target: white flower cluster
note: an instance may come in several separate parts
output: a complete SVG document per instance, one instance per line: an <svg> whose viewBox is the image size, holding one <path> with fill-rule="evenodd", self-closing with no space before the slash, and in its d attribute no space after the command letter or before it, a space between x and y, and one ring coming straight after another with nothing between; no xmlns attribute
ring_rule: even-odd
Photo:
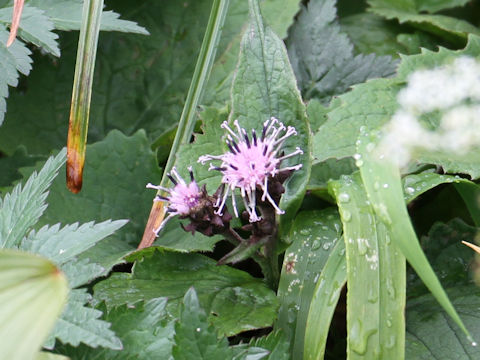
<svg viewBox="0 0 480 360"><path fill-rule="evenodd" d="M407 87L399 92L397 99L401 107L395 114L384 130L385 135L378 149L384 154L395 160L401 167L407 164L415 150L427 150L447 152L452 152L461 155L480 145L480 64L470 57L459 57L453 63L430 70L417 71L410 75ZM436 130L431 131L422 126L418 119L421 115L430 113L437 110L442 114L439 125Z"/></svg>

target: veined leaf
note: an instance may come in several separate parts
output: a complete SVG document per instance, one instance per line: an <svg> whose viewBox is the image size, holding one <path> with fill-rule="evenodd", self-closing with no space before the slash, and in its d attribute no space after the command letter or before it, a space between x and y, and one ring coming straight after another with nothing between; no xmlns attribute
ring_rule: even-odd
<svg viewBox="0 0 480 360"><path fill-rule="evenodd" d="M11 250L1 249L0 254L0 301L1 305L0 310L0 358L12 360L32 360L37 358L37 354L43 342L48 335L65 304L68 293L68 286L65 276L51 263L45 259L31 254Z"/></svg>
<svg viewBox="0 0 480 360"><path fill-rule="evenodd" d="M230 120L238 119L240 125L248 131L253 128L260 134L264 122L274 116L285 125L295 127L298 135L286 142L284 148L286 154L294 150L297 145L305 152L301 156L290 159L297 163L302 163L303 167L294 173L285 184L285 191L279 205L287 213L280 218L280 228L282 233L287 231L295 212L298 208L303 197L310 174L310 131L306 115L306 110L296 85L296 81L283 43L268 25L264 25L257 0L249 0L250 16L249 26L242 40L237 68L233 82L231 95L232 105Z"/></svg>
<svg viewBox="0 0 480 360"><path fill-rule="evenodd" d="M172 350L172 354L175 359L182 360L204 359L205 360L222 360L232 358L232 352L225 337L218 338L215 329L208 322L206 313L200 306L199 300L193 286L185 294L181 308L179 321L175 327L175 344Z"/></svg>
<svg viewBox="0 0 480 360"><path fill-rule="evenodd" d="M306 98L318 98L324 103L328 103L334 95L341 94L347 91L351 85L363 82L370 78L391 76L395 73L396 62L389 56L378 57L373 54L353 56L353 45L345 34L340 32L340 26L336 18L335 0L322 1L318 0L311 0L307 7L303 7L298 19L291 29L287 44L288 52L299 86Z"/></svg>
<svg viewBox="0 0 480 360"><path fill-rule="evenodd" d="M105 301L108 308L124 304L133 304L156 297L168 297L167 311L175 315L178 310L178 305L186 291L193 285L196 289L201 305L208 315L209 321L213 323L221 334L231 335L244 331L270 326L276 315L277 302L275 294L263 284L261 280L252 277L246 273L227 266L217 266L215 261L199 254L186 254L154 251L146 249L132 255L126 260L142 259L135 263L132 274L116 273L94 286L95 298L99 301Z"/></svg>
<svg viewBox="0 0 480 360"><path fill-rule="evenodd" d="M377 358L379 353L390 359L402 359L404 355L405 340L404 315L406 284L406 267L405 258L391 238L394 234L375 213L373 207L369 204L366 190L363 185L359 173L349 176L344 176L340 180L332 182L330 186L336 197L343 224L346 253L347 275L347 357L351 359L368 359Z"/></svg>

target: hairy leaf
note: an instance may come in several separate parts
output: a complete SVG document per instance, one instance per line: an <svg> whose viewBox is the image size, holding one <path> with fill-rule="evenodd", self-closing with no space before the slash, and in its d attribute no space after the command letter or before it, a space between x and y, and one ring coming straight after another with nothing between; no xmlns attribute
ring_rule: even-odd
<svg viewBox="0 0 480 360"><path fill-rule="evenodd" d="M209 321L213 323L221 334L232 335L242 331L270 326L276 315L277 301L274 293L259 280L252 277L246 273L226 266L217 266L215 261L198 254L187 254L152 251L147 249L143 251L150 256L136 262L132 274L116 273L106 280L99 283L94 287L95 298L100 301L105 301L108 307L124 304L134 304L139 301L146 300L156 297L168 297L167 310L173 314L177 314L179 302L185 293L191 286L195 287L202 307L207 312ZM142 252L136 254L135 258L142 258Z"/></svg>

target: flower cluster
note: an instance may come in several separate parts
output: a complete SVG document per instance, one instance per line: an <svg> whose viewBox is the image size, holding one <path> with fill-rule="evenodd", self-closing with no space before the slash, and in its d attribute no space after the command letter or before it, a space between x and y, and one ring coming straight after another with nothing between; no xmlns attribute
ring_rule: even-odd
<svg viewBox="0 0 480 360"><path fill-rule="evenodd" d="M158 234L168 220L177 215L183 218L189 218L193 221L184 229L190 231L201 231L207 235L221 232L231 218L224 206L230 194L235 215L239 217L235 196L235 190L239 189L250 223L259 222L262 218L257 211L257 206L270 206L278 215L284 212L277 204L281 194L284 190L282 184L292 172L301 168L302 164L281 167L282 161L304 152L299 148L288 154L283 154L282 147L288 138L297 134L295 128L290 126L286 127L273 117L263 123L263 129L259 137L254 129L249 133L235 120L233 130L226 121L220 126L227 131L226 141L229 151L221 155L202 155L197 161L203 164L214 161L220 161L219 167L210 163L210 170L216 170L222 173L222 184L213 196L208 196L205 187L201 190L194 179L192 169L189 168L191 181L188 185L174 168L168 176L174 185L172 190L148 183L147 187L167 192L167 196L157 196L154 201L165 201L168 205L166 210L169 214L154 233Z"/></svg>

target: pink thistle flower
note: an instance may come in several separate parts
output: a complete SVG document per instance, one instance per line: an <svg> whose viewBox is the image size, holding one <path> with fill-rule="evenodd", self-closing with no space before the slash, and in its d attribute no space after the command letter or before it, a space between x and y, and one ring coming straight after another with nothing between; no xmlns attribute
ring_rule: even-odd
<svg viewBox="0 0 480 360"><path fill-rule="evenodd" d="M154 230L154 231L157 236L160 231L171 218L177 215L186 217L199 205L203 195L202 191L198 186L194 179L193 173L191 167L188 168L190 175L191 182L188 185L183 178L177 173L175 166L168 175L168 177L174 185L174 187L170 189L148 183L146 186L148 188L160 190L167 192L168 196L157 195L153 201L162 201L168 203L166 213L170 213L162 222L158 228Z"/></svg>
<svg viewBox="0 0 480 360"><path fill-rule="evenodd" d="M238 212L235 201L235 188L239 189L251 222L260 221L261 217L256 213L257 190L263 190L261 201L268 201L279 215L285 213L278 206L268 190L268 181L277 175L283 173L300 169L302 164L280 168L282 160L304 153L298 146L295 151L289 154L278 156L286 139L297 134L295 128L290 126L286 127L274 117L264 122L263 130L259 139L254 129L249 137L245 129L240 127L238 120L233 121L237 132L231 129L226 121L220 126L227 131L227 145L230 151L219 156L209 155L201 156L197 161L203 164L208 161L221 160L221 166L217 167L210 164L209 170L217 170L223 172L222 183L226 185L223 196L219 197L215 205L217 208L216 212L221 215L230 191L235 214L238 218Z"/></svg>

